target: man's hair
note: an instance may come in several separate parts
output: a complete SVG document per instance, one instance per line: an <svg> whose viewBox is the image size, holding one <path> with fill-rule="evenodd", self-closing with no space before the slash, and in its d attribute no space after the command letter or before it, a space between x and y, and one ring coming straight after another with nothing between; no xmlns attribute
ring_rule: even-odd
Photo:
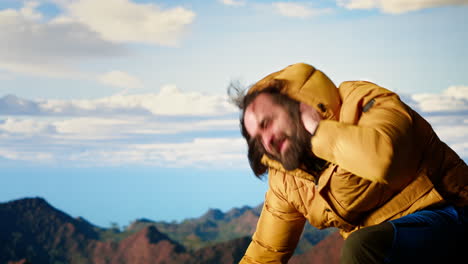
<svg viewBox="0 0 468 264"><path fill-rule="evenodd" d="M269 94L273 102L285 108L290 116L295 117L296 121L300 122L299 107L299 102L280 92L285 86L285 81L274 79L263 85L265 87L256 87L257 89L250 93L246 93L247 89L242 87L239 82L233 81L230 84L228 88L228 94L230 102L236 105L241 110L240 117L240 128L242 136L246 139L248 147L248 157L249 163L256 177L261 178L267 172L268 167L261 162L263 155L267 155L269 157L274 159L275 158L268 154L264 148L263 144L257 140L251 140L244 123L244 117L246 108L256 99L258 95L265 93ZM307 169L307 171L318 178L319 174L326 166L327 162L317 157L309 150L308 157L302 160L303 164Z"/></svg>

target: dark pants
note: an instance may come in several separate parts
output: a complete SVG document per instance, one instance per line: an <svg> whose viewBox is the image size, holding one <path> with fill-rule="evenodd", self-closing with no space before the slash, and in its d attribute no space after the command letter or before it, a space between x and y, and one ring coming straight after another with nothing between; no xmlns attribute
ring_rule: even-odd
<svg viewBox="0 0 468 264"><path fill-rule="evenodd" d="M438 209L424 210L408 215L404 217L377 225L364 228L353 232L346 240L342 250L341 263L346 264L389 263L459 263L460 259L465 261L468 252L467 215L467 208L454 208L452 205Z"/></svg>

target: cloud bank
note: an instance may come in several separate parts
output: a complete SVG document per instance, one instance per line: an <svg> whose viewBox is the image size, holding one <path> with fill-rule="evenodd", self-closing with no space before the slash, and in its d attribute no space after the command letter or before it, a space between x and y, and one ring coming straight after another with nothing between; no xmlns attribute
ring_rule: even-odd
<svg viewBox="0 0 468 264"><path fill-rule="evenodd" d="M218 1L224 4L224 5L231 6L243 6L247 3L246 2L245 0L220 0Z"/></svg>
<svg viewBox="0 0 468 264"><path fill-rule="evenodd" d="M78 166L110 166L141 165L171 167L211 167L216 160L220 167L227 166L239 167L245 165L244 154L244 144L238 133L237 109L229 103L224 96L182 92L172 85L163 86L159 93L151 94L119 95L90 100L28 100L9 95L0 98L0 157L9 160L15 160L43 164Z"/></svg>
<svg viewBox="0 0 468 264"><path fill-rule="evenodd" d="M160 93L150 94L118 95L90 100L28 100L9 95L0 98L0 157L8 161L22 161L34 164L46 164L66 166L114 166L137 165L171 167L229 167L236 168L249 166L246 159L246 146L239 133L238 110L227 102L224 96L182 92L172 85L161 87ZM466 160L468 156L468 92L468 86L453 86L438 94L424 94L402 95L403 100L409 104L429 121L441 138Z"/></svg>
<svg viewBox="0 0 468 264"><path fill-rule="evenodd" d="M468 113L468 86L452 86L447 89L441 94L417 94L412 96L412 99L417 102L420 110L424 112L431 113L444 112L451 113L455 112Z"/></svg>
<svg viewBox="0 0 468 264"><path fill-rule="evenodd" d="M177 7L164 10L155 4L138 4L128 0L109 0L105 1L85 0L79 0L77 1L69 1L62 5L67 13L59 17L60 21L75 22L85 25L93 31L98 33L105 40L118 43L125 43L130 42L156 44L171 46L177 45L184 31L186 26L192 23L195 17L195 13L182 7Z"/></svg>
<svg viewBox="0 0 468 264"><path fill-rule="evenodd" d="M0 68L13 72L51 77L70 77L77 76L78 71L73 69L68 65L78 60L123 55L126 51L124 47L112 43L103 39L97 34L82 24L70 22L68 23L63 23L55 21L43 21L42 14L36 11L38 4L26 3L24 7L18 10L10 9L0 10L0 38L5 41L0 41Z"/></svg>
<svg viewBox="0 0 468 264"><path fill-rule="evenodd" d="M282 16L298 18L306 18L327 13L328 13L332 10L328 9L324 9L314 8L307 4L302 3L290 2L274 2L276 3L272 3L272 5L275 11Z"/></svg>
<svg viewBox="0 0 468 264"><path fill-rule="evenodd" d="M429 1L425 0L337 0L338 5L344 7L348 9L378 9L384 13L395 14L399 14L429 8L449 6L455 6L468 5L468 0L433 0Z"/></svg>
<svg viewBox="0 0 468 264"><path fill-rule="evenodd" d="M128 56L131 52L128 44L138 44L172 46L178 46L189 26L195 20L195 12L182 7L162 8L153 4L141 4L126 0L109 0L105 1L83 0L56 0L52 1L61 12L56 17L48 18L39 10L41 3L34 1L26 1L20 9L6 9L0 10L0 40L0 68L11 72L23 74L59 78L106 80L108 84L116 84L106 79L123 78L112 76L99 76L79 70L79 64L87 60L98 61L110 58ZM131 81L128 88L135 86L135 82Z"/></svg>
<svg viewBox="0 0 468 264"><path fill-rule="evenodd" d="M98 117L109 116L133 115L142 116L156 116L160 115L175 116L219 116L231 113L236 109L226 101L224 96L212 95L206 95L194 92L190 93L181 92L175 85L167 85L162 87L159 93L151 94L146 94L126 95L120 94L108 97L90 100L28 100L9 95L0 98L0 114L16 115L47 116L94 116Z"/></svg>

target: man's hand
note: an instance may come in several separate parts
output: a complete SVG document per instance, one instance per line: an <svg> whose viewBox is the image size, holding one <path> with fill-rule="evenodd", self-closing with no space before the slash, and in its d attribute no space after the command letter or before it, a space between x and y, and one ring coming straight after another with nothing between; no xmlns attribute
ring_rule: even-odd
<svg viewBox="0 0 468 264"><path fill-rule="evenodd" d="M300 107L301 119L306 130L312 135L314 135L317 128L320 120L322 120L322 118L316 109L306 104L301 102Z"/></svg>

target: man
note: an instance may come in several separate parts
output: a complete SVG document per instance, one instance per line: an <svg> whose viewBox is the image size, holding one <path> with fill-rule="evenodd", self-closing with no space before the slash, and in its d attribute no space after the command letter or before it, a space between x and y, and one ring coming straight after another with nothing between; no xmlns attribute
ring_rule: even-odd
<svg viewBox="0 0 468 264"><path fill-rule="evenodd" d="M338 227L342 236L346 239L341 258L341 263L441 263L450 263L462 249L466 249L466 207L468 203L468 167L453 150L439 140L432 128L423 118L402 102L396 94L372 83L360 81L345 82L337 88L330 79L310 65L299 63L269 75L250 87L246 95L240 94L234 100L242 111L241 120L242 133L248 144L248 156L250 164L257 178L268 172L269 187L256 231L241 263L286 263L293 253L306 221L318 228Z"/></svg>

